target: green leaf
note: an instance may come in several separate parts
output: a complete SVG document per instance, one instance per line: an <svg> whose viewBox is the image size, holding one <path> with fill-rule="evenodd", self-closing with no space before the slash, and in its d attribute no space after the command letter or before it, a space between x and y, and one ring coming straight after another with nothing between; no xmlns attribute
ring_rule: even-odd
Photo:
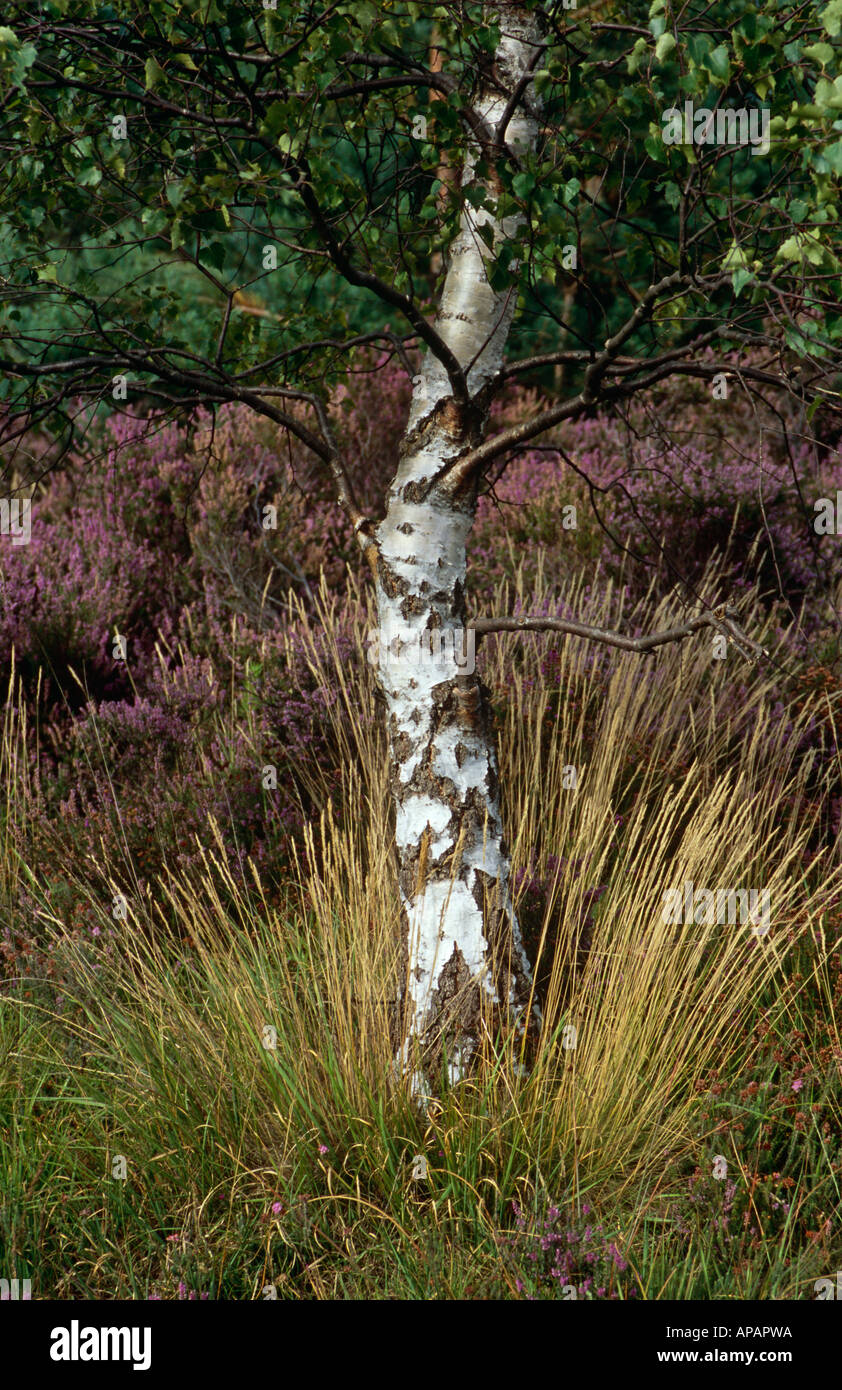
<svg viewBox="0 0 842 1390"><path fill-rule="evenodd" d="M842 175L842 138L822 150L823 157L827 161L834 173Z"/></svg>
<svg viewBox="0 0 842 1390"><path fill-rule="evenodd" d="M824 76L817 81L815 92L815 100L817 105L826 107L832 110L842 110L842 76L838 76L832 83Z"/></svg>
<svg viewBox="0 0 842 1390"><path fill-rule="evenodd" d="M627 69L630 74L635 73L646 58L648 51L648 46L646 38L639 37L636 41L630 53L627 57Z"/></svg>
<svg viewBox="0 0 842 1390"><path fill-rule="evenodd" d="M286 104L278 101L271 103L266 111L263 124L266 130L273 136L277 136L284 126L288 124L289 116Z"/></svg>
<svg viewBox="0 0 842 1390"><path fill-rule="evenodd" d="M348 9L353 15L355 21L362 27L367 29L372 27L376 22L378 15L377 9L370 0L357 0L353 7L348 7Z"/></svg>
<svg viewBox="0 0 842 1390"><path fill-rule="evenodd" d="M488 279L492 289L498 294L508 289L511 283L511 275L507 267L498 261L490 267L488 274Z"/></svg>
<svg viewBox="0 0 842 1390"><path fill-rule="evenodd" d="M515 193L519 198L527 198L531 193L535 187L536 182L532 174L528 172L519 172L514 178L512 182L512 186Z"/></svg>
<svg viewBox="0 0 842 1390"><path fill-rule="evenodd" d="M828 44L819 42L803 48L803 52L804 56L813 59L824 67L834 58L834 49Z"/></svg>
<svg viewBox="0 0 842 1390"><path fill-rule="evenodd" d="M689 33L686 37L686 47L692 62L698 67L704 66L706 57L712 52L713 46L711 37L704 33Z"/></svg>
<svg viewBox="0 0 842 1390"><path fill-rule="evenodd" d="M208 245L202 247L199 253L199 261L208 263L214 268L219 270L224 266L226 255L226 251L224 245L219 242L213 242Z"/></svg>
<svg viewBox="0 0 842 1390"><path fill-rule="evenodd" d="M776 252L775 261L797 261L802 258L799 238L797 235L793 235L783 242Z"/></svg>
<svg viewBox="0 0 842 1390"><path fill-rule="evenodd" d="M145 76L145 85L147 90L153 90L166 78L166 74L154 57L149 57L146 61L144 70Z"/></svg>
<svg viewBox="0 0 842 1390"><path fill-rule="evenodd" d="M745 251L735 242L733 242L722 263L723 270L734 270L748 267L748 259Z"/></svg>
<svg viewBox="0 0 842 1390"><path fill-rule="evenodd" d="M141 215L141 223L151 236L157 236L161 234L167 225L167 215L162 209L145 208Z"/></svg>
<svg viewBox="0 0 842 1390"><path fill-rule="evenodd" d="M729 51L726 45L722 44L713 49L707 56L705 60L705 65L715 78L723 82L727 82L730 76L730 64Z"/></svg>
<svg viewBox="0 0 842 1390"><path fill-rule="evenodd" d="M92 159L86 159L80 169L77 179L78 185L82 187L94 187L98 186L102 178L102 172Z"/></svg>
<svg viewBox="0 0 842 1390"><path fill-rule="evenodd" d="M487 222L476 226L476 230L482 240L489 249L493 249L494 241L493 225Z"/></svg>
<svg viewBox="0 0 842 1390"><path fill-rule="evenodd" d="M735 297L739 297L740 294L745 285L754 278L753 272L747 268L740 268L735 270L732 277L732 281Z"/></svg>
<svg viewBox="0 0 842 1390"><path fill-rule="evenodd" d="M827 246L823 244L818 234L814 232L800 232L787 239L779 248L775 257L776 261L806 262L817 267L823 266L828 269L835 269L837 264L836 258Z"/></svg>
<svg viewBox="0 0 842 1390"><path fill-rule="evenodd" d="M25 44L21 46L19 39L12 29L5 27L0 27L0 60L11 68L12 84L23 91L25 84L26 70L33 65L38 53L32 44Z"/></svg>
<svg viewBox="0 0 842 1390"><path fill-rule="evenodd" d="M830 2L821 13L819 17L825 31L832 36L838 36L842 30L842 0L830 0Z"/></svg>
<svg viewBox="0 0 842 1390"><path fill-rule="evenodd" d="M659 63L664 61L676 47L676 41L674 35L669 32L664 32L657 41L655 49L655 55L656 59Z"/></svg>

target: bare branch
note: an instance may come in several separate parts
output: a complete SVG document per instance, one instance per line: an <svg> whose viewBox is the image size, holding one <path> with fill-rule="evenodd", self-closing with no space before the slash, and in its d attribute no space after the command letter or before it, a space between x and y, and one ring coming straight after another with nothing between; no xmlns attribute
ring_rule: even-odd
<svg viewBox="0 0 842 1390"><path fill-rule="evenodd" d="M736 623L737 611L734 607L726 604L676 627L637 638L633 638L601 628L564 619L545 617L501 617L470 620L467 625L481 637L496 632L558 631L634 652L649 653L656 647L683 639L706 627L712 627L733 644L745 659L753 661L770 656L769 651L748 637Z"/></svg>

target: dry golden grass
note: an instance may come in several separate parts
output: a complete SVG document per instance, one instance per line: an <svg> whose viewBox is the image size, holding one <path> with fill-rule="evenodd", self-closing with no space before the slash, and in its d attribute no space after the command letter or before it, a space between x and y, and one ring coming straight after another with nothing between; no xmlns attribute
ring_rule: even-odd
<svg viewBox="0 0 842 1390"><path fill-rule="evenodd" d="M311 1264L333 1268L328 1212L404 1247L420 1224L441 1235L465 1212L489 1237L508 1198L545 1192L576 1207L588 1192L628 1206L626 1234L631 1241L669 1166L683 1155L703 1157L697 1082L712 1070L740 1074L749 1062L742 1023L780 989L798 941L824 925L824 903L801 863L817 802L794 750L815 705L805 699L788 729L770 718L771 677L744 669L735 653L717 663L705 638L665 648L655 662L613 651L606 658L575 638L556 638L566 690L561 700L540 674L548 642L503 636L479 656L484 678L504 699L501 756L505 816L515 867L531 865L549 885L541 932L541 957L550 963L540 1044L525 1077L516 1056L489 1040L490 1066L422 1111L394 1072L388 1020L397 985L399 909L391 845L385 742L366 666L349 667L336 645L335 599L322 587L316 625L292 599L288 621L306 636L314 676L340 693L325 715L344 762L338 790L329 768L302 768L309 795L322 804L279 899L257 875L243 888L226 870L218 828L210 827L199 873L168 877L148 899L129 902L126 921L113 921L109 894L89 898L109 945L97 952L44 904L40 920L75 1003L63 1019L39 1016L33 1065L58 1066L49 1029L75 1041L65 1052L66 1084L99 1128L94 1146L130 1155L147 1214L191 1175L172 1220L202 1224L219 1198L231 1221L234 1202L268 1201L309 1175L313 1211L323 1211L322 1246ZM663 894L690 879L698 887L769 889L772 928L759 937L744 924L664 924ZM580 586L564 596L585 622L664 627L680 615L675 603L627 615L610 589L587 601ZM20 868L7 838L26 801L11 794L9 776L20 771L20 729L8 709L3 747L7 777L3 894L9 904ZM577 928L593 886L603 886L587 960L576 972ZM407 1169L414 1152L430 1154L430 1200L420 1203ZM369 621L365 603L355 596L356 632L362 652ZM756 603L742 618L752 634L763 636L764 620ZM839 882L839 859L824 865L822 891ZM174 916L188 945L174 946L164 927ZM738 702L729 697L729 681L747 687ZM524 605L538 612L546 595L538 591ZM566 785L569 766L580 769L577 787ZM323 1296L343 1296L334 1278Z"/></svg>

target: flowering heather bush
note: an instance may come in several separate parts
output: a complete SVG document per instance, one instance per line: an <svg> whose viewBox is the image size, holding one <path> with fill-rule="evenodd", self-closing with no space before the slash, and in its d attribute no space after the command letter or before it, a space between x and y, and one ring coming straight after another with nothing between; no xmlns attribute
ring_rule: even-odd
<svg viewBox="0 0 842 1390"><path fill-rule="evenodd" d="M526 452L512 463L489 495L482 498L472 542L473 590L480 597L484 584L512 575L518 558L529 551L547 576L569 577L585 560L602 559L608 576L630 578L625 551L645 564L636 566L635 594L642 592L655 572L660 595L683 579L696 584L714 549L727 558L731 592L736 595L754 581L793 604L840 580L842 561L832 539L815 536L813 501L842 487L842 455L838 446L803 444L789 457L782 443L779 423L771 412L760 410L732 383L728 401L714 400L705 387L693 382L676 382L659 389L631 408L628 421L604 415L560 427L549 444ZM576 527L564 530L560 520L564 504L577 506ZM499 410L501 422L516 411L510 403Z"/></svg>
<svg viewBox="0 0 842 1390"><path fill-rule="evenodd" d="M204 1242L192 1239L185 1233L167 1235L166 1240L166 1251L163 1262L164 1268L159 1278L155 1279L146 1301L162 1301L169 1298L178 1301L207 1301L210 1294L206 1291L198 1291L192 1284L209 1282L212 1277L212 1262L208 1257Z"/></svg>
<svg viewBox="0 0 842 1390"><path fill-rule="evenodd" d="M157 678L149 681L150 693L132 701L88 703L66 734L61 767L74 770L72 786L55 806L67 784L59 778L39 828L54 854L61 844L79 862L108 860L130 886L135 875L140 886L167 863L186 868L198 858L197 842L206 843L208 814L216 818L232 860L247 850L259 856L258 835L289 828L280 807L261 795L259 769L253 752L240 729L227 739L222 719L226 695L208 662L184 654L182 665L169 672L160 665Z"/></svg>
<svg viewBox="0 0 842 1390"><path fill-rule="evenodd" d="M301 634L290 628L261 633L239 624L235 644L207 608L204 629L189 631L202 656L178 646L176 659L161 652L145 674L145 693L129 700L88 702L71 723L58 725L53 732L55 778L42 778L42 814L32 823L41 862L52 862L63 853L79 864L108 860L129 888L136 882L140 889L165 868L186 871L201 863L201 846L209 843L208 817L216 821L230 871L242 883L247 855L278 870L287 862L289 837L300 830L304 816L319 814L301 770L310 759L318 766L337 766L341 756L332 741L326 710L337 701L337 691L319 684L310 668ZM354 657L350 636L339 631L332 636L347 663ZM263 778L267 768L274 769L274 787Z"/></svg>
<svg viewBox="0 0 842 1390"><path fill-rule="evenodd" d="M0 663L8 669L12 659L30 697L42 666L41 810L31 826L42 863L64 848L79 865L106 857L144 881L164 866L183 867L195 861L211 815L217 817L232 867L242 864L246 854L283 860L285 839L300 825L307 799L298 773L303 759L329 765L339 756L329 745L325 712L337 695L316 680L299 637L281 616L290 589L311 600L323 569L332 588L342 589L347 564L360 561L323 479L315 476L299 445L248 409L223 408L214 420L201 411L187 429L155 427L120 415L90 424L84 449L47 482L32 506L32 542L24 547L0 546ZM336 391L340 439L360 462L362 500L369 506L394 469L410 387L402 370L383 362ZM277 788L263 787L261 773L267 764L277 768ZM115 632L127 639L127 661L115 659ZM335 634L347 660L353 659L349 635Z"/></svg>
<svg viewBox="0 0 842 1390"><path fill-rule="evenodd" d="M562 1211L556 1206L549 1206L543 1216L529 1221L519 1205L513 1201L512 1207L515 1218L515 1234L500 1238L501 1255L515 1275L515 1287L529 1299L577 1299L613 1301L636 1296L636 1291L628 1264L616 1241L607 1235L602 1224L592 1224L590 1205L582 1205L580 1217Z"/></svg>
<svg viewBox="0 0 842 1390"><path fill-rule="evenodd" d="M118 464L116 452L110 452L104 468L90 471L82 459L70 473L52 482L43 496L32 504L32 542L23 548L0 547L0 660L7 666L14 646L19 672L31 682L40 664L66 688L68 667L87 677L89 687L106 699L127 692L125 668L112 658L114 631L126 636L134 653L150 650L149 614L159 613L176 604L179 596L179 541L176 524L163 495L168 491L166 468L133 453ZM162 564L162 547L168 563Z"/></svg>
<svg viewBox="0 0 842 1390"><path fill-rule="evenodd" d="M208 415L200 413L193 446L214 464L202 474L194 518L190 525L191 548L205 586L212 585L228 608L265 626L267 581L270 611L280 592L295 586L309 594L324 569L330 589L343 589L347 566L359 567L360 554L334 497L333 484L291 435L280 436L277 426L245 408L225 407L219 411L213 429ZM383 358L363 363L360 371L334 390L338 443L353 463L359 499L365 510L374 511L397 465L399 447L409 406L411 386L404 372ZM264 529L266 507L275 507L275 528ZM293 407L306 423L306 408Z"/></svg>
<svg viewBox="0 0 842 1390"><path fill-rule="evenodd" d="M235 613L257 626L272 626L274 607L287 588L314 585L324 565L334 586L341 586L347 560L359 559L333 504L330 484L314 472L301 447L246 407L224 407L214 421L200 411L187 431L170 426L149 430L143 421L115 415L90 427L84 450L58 475L50 478L32 506L32 540L27 546L0 545L0 662L8 666L14 646L18 671L28 680L41 664L66 687L68 667L86 675L91 694L107 700L130 694L126 671L111 655L115 629L127 638L130 658L150 659L159 628L172 629L188 603L209 604L215 613ZM410 388L404 373L389 364L337 390L340 440L358 462L363 502L370 506L394 468ZM264 528L268 506L278 509L274 528ZM132 675L143 684L142 669Z"/></svg>

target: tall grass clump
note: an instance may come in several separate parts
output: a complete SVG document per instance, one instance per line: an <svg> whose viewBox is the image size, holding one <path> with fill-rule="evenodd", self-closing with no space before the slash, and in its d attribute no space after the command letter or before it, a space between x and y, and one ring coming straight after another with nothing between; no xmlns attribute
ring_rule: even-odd
<svg viewBox="0 0 842 1390"><path fill-rule="evenodd" d="M218 801L196 822L183 855L132 880L102 842L48 863L31 852L44 790L14 688L5 710L2 802L4 987L1 1005L0 1163L6 1176L1 1259L41 1297L315 1298L568 1297L801 1297L839 1261L840 1067L839 853L826 821L839 774L835 735L838 689L782 679L792 625L753 588L743 592L741 622L774 653L770 667L748 668L733 651L716 661L704 636L645 659L560 636L488 639L478 662L497 704L505 824L511 845L516 902L533 960L544 1027L530 1056L491 1036L476 1075L422 1107L395 1073L393 1008L399 984L399 900L393 859L385 743L364 651L372 613L353 580L344 595L319 582L287 591L274 651L229 652L228 676L253 660L249 698L214 702L197 738L225 777L223 749L243 748L255 795L272 752L263 720L273 661L293 663L310 690L320 690L318 749L284 754L299 819L281 854L233 853ZM621 579L549 576L540 568L500 576L487 611L550 612L632 632L671 626L684 612L673 593L628 594ZM767 890L770 923L665 920L665 893L691 882L696 889ZM721 599L724 570L714 561L699 582L708 601ZM102 781L119 825L124 783ZM727 1179L711 1178L715 1157L726 1159Z"/></svg>

